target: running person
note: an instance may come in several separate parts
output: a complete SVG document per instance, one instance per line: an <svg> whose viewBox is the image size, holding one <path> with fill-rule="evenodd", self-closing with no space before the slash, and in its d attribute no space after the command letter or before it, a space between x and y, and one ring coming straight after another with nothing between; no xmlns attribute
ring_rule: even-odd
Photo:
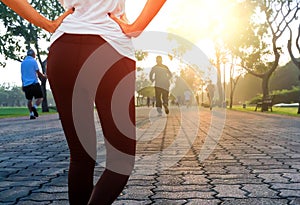
<svg viewBox="0 0 300 205"><path fill-rule="evenodd" d="M27 51L27 55L21 64L21 72L22 86L22 90L24 91L26 99L27 99L27 105L30 115L30 119L36 119L39 115L37 111L38 106L40 105L43 99L43 95L40 84L39 85L38 77L41 78L45 78L46 76L40 72L38 65L35 59L36 55L34 51L35 50L30 49ZM35 98L35 102L33 106L32 101L34 97Z"/></svg>

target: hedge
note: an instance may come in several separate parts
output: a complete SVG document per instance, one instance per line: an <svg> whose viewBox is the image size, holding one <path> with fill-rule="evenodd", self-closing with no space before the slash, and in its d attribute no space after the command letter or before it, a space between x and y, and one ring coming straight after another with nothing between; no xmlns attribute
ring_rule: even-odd
<svg viewBox="0 0 300 205"><path fill-rule="evenodd" d="M300 87L293 87L293 89L289 90L279 90L273 91L272 90L271 95L275 96L273 98L273 104L284 103L296 103L300 101ZM250 100L249 103L250 104L255 104L260 101L262 100L262 94L260 94Z"/></svg>

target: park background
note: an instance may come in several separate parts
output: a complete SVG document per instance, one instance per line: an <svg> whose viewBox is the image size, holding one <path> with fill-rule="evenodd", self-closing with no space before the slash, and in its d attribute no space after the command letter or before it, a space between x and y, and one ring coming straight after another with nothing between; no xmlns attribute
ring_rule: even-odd
<svg viewBox="0 0 300 205"><path fill-rule="evenodd" d="M183 92L185 88L180 88L177 79L183 79L189 88L196 95L204 96L202 103L206 101L205 87L211 78L211 69L215 70L217 74L216 84L221 95L225 88L225 97L220 95L220 100L226 101L230 105L254 104L265 95L277 95L277 103L294 103L299 101L300 92L299 85L300 68L297 58L300 52L298 44L299 29L299 0L293 1L279 1L217 0L208 2L203 0L174 0L167 1L159 13L144 32L151 31L163 32L177 35L187 40L203 51L211 61L212 68L201 68L184 61L186 55L192 48L186 45L177 39L165 38L173 47L173 52L164 54L164 63L169 66L175 77L172 82L173 93ZM20 69L20 64L28 47L32 47L38 50L38 59L42 70L42 62L46 59L50 35L33 26L15 15L0 2L1 15L0 20L0 63L0 106L24 106L26 102L21 90ZM144 97L153 94L149 90L144 93L138 92L144 88L151 86L148 77L149 70L155 63L155 57L158 53L140 50L136 50L137 64L137 80L136 87L137 95ZM53 19L63 11L56 1L52 6L47 0L40 4L33 0L30 2L45 16ZM126 13L129 20L133 22L145 4L146 0L137 1L127 0L126 5ZM47 83L48 105L55 106ZM55 8L60 8L54 13ZM289 39L291 47L289 51ZM195 70L201 70L196 74Z"/></svg>

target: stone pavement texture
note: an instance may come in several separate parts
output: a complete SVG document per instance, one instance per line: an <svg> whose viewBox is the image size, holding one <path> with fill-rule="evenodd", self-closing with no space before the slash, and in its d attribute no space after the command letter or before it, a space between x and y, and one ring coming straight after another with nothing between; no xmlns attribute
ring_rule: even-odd
<svg viewBox="0 0 300 205"><path fill-rule="evenodd" d="M206 109L189 108L191 109L172 107L169 116L157 117L154 109L148 108L137 108L137 135L138 141L136 163L135 168L126 187L113 205L128 204L163 204L238 205L243 204L252 205L280 205L284 204L293 205L300 204L300 118L280 116L262 113L248 113L233 111L210 111ZM0 119L0 204L6 205L13 204L68 204L67 187L67 179L69 155L58 115L44 115L35 120L21 118ZM103 170L104 154L103 138L100 125L97 129L98 139L98 163L95 173L95 182ZM95 116L96 125L100 123Z"/></svg>

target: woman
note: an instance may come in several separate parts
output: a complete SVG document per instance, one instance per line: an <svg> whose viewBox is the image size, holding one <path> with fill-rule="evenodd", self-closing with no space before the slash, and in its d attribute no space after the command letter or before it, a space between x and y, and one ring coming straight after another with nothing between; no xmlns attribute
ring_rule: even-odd
<svg viewBox="0 0 300 205"><path fill-rule="evenodd" d="M126 119L121 116L115 115L113 104L114 96L120 85L126 86L126 95L118 95L117 99L121 102L128 101L127 110L120 110L129 116L125 126L135 124L134 93L134 76L135 64L131 37L137 37L146 27L164 4L166 0L148 0L138 18L131 25L127 22L124 10L125 0L86 0L82 1L74 0L61 0L62 5L68 10L56 20L51 21L43 17L25 0L1 0L21 16L37 26L54 33L52 37L52 44L49 51L47 74L54 96L70 151L71 156L68 179L69 195L70 204L112 204L126 185L130 172L133 168L136 142L134 125L124 131L120 127L119 118ZM93 128L93 109L86 109L84 107L92 107L91 98L95 101L105 139L107 155L106 160L106 169L94 187L93 182L93 175L95 163L95 157L83 143L85 132L87 136L93 135L91 141L95 143L95 131L87 129L83 130L77 127ZM89 86L90 79L82 78L84 72L95 65L92 59L96 60L96 69L89 72L87 76L93 78L93 72L97 76L102 69L106 70L101 75L94 94ZM133 156L133 160L125 161L121 159L123 155ZM79 122L73 122L79 119L75 117L76 113L82 113L82 117ZM119 169L121 165L126 167L126 173ZM107 60L111 55L115 58ZM80 99L83 103L78 106ZM88 114L82 111L89 110ZM103 64L111 66L106 68ZM127 79L126 83L122 82Z"/></svg>

